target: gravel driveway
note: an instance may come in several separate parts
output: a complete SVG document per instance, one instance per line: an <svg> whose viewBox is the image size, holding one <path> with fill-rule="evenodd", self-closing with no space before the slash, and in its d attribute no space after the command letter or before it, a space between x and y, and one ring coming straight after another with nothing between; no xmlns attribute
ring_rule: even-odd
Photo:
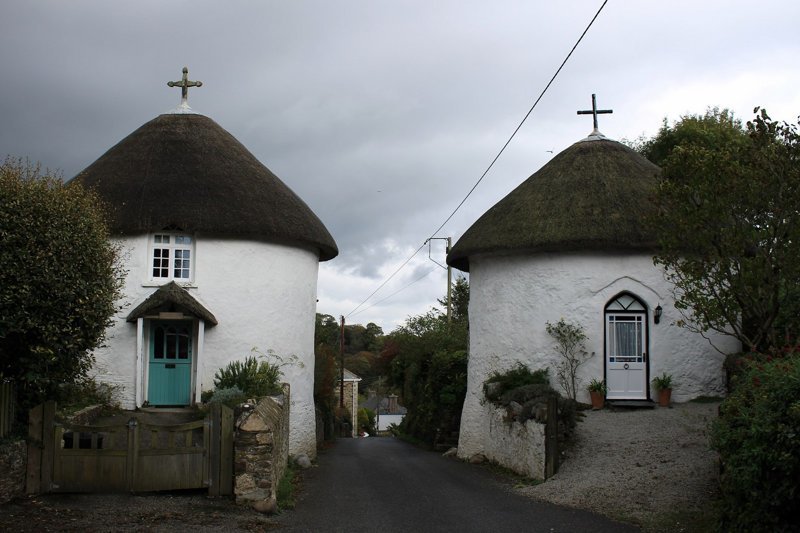
<svg viewBox="0 0 800 533"><path fill-rule="evenodd" d="M546 482L536 486L519 489L522 493L539 500L590 510L611 517L645 525L647 529L679 531L697 529L691 522L698 518L715 492L718 479L717 454L708 447L708 426L716 416L719 403L683 403L672 407L641 410L587 411L584 419L578 423L575 442L559 472Z"/></svg>

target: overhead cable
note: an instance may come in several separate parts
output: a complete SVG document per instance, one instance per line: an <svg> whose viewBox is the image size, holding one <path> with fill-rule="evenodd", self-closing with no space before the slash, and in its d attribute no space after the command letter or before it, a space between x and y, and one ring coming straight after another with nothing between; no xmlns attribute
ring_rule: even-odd
<svg viewBox="0 0 800 533"><path fill-rule="evenodd" d="M445 220L415 252L399 266L396 270L354 309L347 316L351 316L381 289L415 257L428 241L436 236L458 211L486 176L511 142L553 83L598 17L609 0L604 0L602 4L584 30L549 81L515 129L486 169L461 201ZM422 278L418 278L401 289L364 309L365 310L387 300Z"/></svg>

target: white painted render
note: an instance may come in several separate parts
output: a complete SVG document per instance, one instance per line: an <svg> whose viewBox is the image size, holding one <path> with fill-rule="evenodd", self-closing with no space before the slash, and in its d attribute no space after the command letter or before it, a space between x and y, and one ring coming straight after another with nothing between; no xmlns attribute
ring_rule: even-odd
<svg viewBox="0 0 800 533"><path fill-rule="evenodd" d="M195 400L199 400L201 391L213 389L214 373L229 362L249 356L253 348L266 355L270 350L287 360L294 354L298 361L282 368L285 380L290 384L292 392L290 415L290 455L304 454L315 457L315 417L313 397L314 355L314 335L318 266L319 257L315 250L253 241L195 236L193 276L191 283L181 283L195 299L206 307L218 321L216 327L195 318L193 350L193 387ZM149 279L149 235L122 238L119 242L127 272L120 310L108 332L106 346L95 352L96 361L94 369L99 380L119 386L119 398L124 408L139 407L147 398L147 381L149 334L147 319L128 324L126 318L131 311L155 291L163 282Z"/></svg>
<svg viewBox="0 0 800 533"><path fill-rule="evenodd" d="M376 416L377 431L387 431L391 425L399 425L402 421L405 415L401 414L380 414Z"/></svg>
<svg viewBox="0 0 800 533"><path fill-rule="evenodd" d="M521 475L536 479L545 479L545 425L530 418L524 422L514 421L509 421L506 409L486 403L483 407L483 415L488 431L485 448L481 451L488 460L502 465Z"/></svg>
<svg viewBox="0 0 800 533"><path fill-rule="evenodd" d="M533 369L549 367L552 385L558 389L554 368L558 360L553 340L545 330L546 322L556 323L560 318L582 326L588 338L585 347L592 356L579 369L579 401L590 402L586 386L592 378L604 379L604 308L609 301L621 292L628 291L642 300L648 308L649 357L649 380L665 371L673 376L673 401L687 401L700 395L724 395L723 356L702 336L675 325L682 315L673 306L672 287L664 278L663 271L653 265L652 257L646 254L620 255L593 253L557 253L559 254L470 256L470 350L467 393L462 414L458 456L465 457L488 451L490 435L482 387L490 373L508 370L519 362ZM731 337L713 334L708 336L718 349L726 353L739 350L739 344ZM652 310L659 305L663 308L660 324L653 324ZM650 398L656 397L650 385Z"/></svg>

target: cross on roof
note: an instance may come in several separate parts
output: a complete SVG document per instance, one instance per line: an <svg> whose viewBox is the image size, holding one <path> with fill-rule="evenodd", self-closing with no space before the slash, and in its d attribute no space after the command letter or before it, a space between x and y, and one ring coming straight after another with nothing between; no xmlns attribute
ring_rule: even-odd
<svg viewBox="0 0 800 533"><path fill-rule="evenodd" d="M184 67L182 71L183 75L181 81L176 82L170 81L166 84L170 87L181 87L182 91L181 106L188 106L188 87L202 87L202 81L188 81L188 68Z"/></svg>
<svg viewBox="0 0 800 533"><path fill-rule="evenodd" d="M610 109L602 110L598 110L596 102L596 95L592 93L592 110L581 110L577 111L577 115L582 115L589 114L593 115L593 128L592 135L600 134L598 127L598 123L597 114L610 114L614 111Z"/></svg>

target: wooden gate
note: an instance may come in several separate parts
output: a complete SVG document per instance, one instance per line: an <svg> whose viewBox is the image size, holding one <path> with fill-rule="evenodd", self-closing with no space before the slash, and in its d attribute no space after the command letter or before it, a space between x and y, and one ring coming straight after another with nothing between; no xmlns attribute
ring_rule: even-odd
<svg viewBox="0 0 800 533"><path fill-rule="evenodd" d="M55 421L55 402L48 402L31 410L29 421L27 492L31 494L50 492L136 492L207 488L210 496L232 495L233 445L233 413L225 406L215 405L204 419L176 425L165 425L145 423L132 414L127 423L107 425L80 425Z"/></svg>

